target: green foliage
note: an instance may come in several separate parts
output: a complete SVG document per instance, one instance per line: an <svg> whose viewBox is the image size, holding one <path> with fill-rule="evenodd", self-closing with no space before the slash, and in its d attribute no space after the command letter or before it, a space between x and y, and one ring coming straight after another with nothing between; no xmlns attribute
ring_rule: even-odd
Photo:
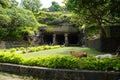
<svg viewBox="0 0 120 80"><path fill-rule="evenodd" d="M18 7L17 6L18 2L17 4L16 0L0 0L0 40L7 40L5 41L9 40L13 41L14 40L22 40L22 35L23 37L22 33L26 31L30 32L37 29L39 26L39 24L31 11Z"/></svg>
<svg viewBox="0 0 120 80"><path fill-rule="evenodd" d="M84 15L86 18L87 19L89 19L91 16L94 16L93 19L96 19L96 17L99 17L94 15L99 15L103 16L105 13L106 12L103 13L104 10L105 12L105 10L108 5L107 6L108 2L108 1L95 0L93 1L89 0L83 1L85 0L73 0L75 1L71 0L65 0L66 4L66 5L68 8L69 9L74 12L80 15ZM103 14L101 14L102 12ZM86 17L90 17L88 18Z"/></svg>
<svg viewBox="0 0 120 80"><path fill-rule="evenodd" d="M5 9L0 7L1 8L0 11L0 31L1 35L0 39L5 40L16 40L21 38L22 40L22 33L26 31L27 31L29 32L34 30L38 28L39 24L35 18L32 12L28 10L23 9L19 7L13 7Z"/></svg>
<svg viewBox="0 0 120 80"><path fill-rule="evenodd" d="M92 26L90 28L89 26L86 30L86 38L89 40L93 40L101 38L100 37L100 31L98 27Z"/></svg>
<svg viewBox="0 0 120 80"><path fill-rule="evenodd" d="M15 48L11 48L10 51L12 53L16 51L16 49Z"/></svg>
<svg viewBox="0 0 120 80"><path fill-rule="evenodd" d="M14 33L17 34L16 33L20 34L20 32L19 31L23 32L21 31L24 29L20 30L18 30L22 28L20 27L27 27L34 26L35 27L37 23L37 21L35 21L35 19L33 15L30 11L27 11L21 8L12 8L12 11L10 8L10 11L8 13L12 20L10 26L9 24L9 28L7 28L9 32L8 36L12 37L15 36ZM16 32L13 33L12 31L14 30Z"/></svg>
<svg viewBox="0 0 120 80"><path fill-rule="evenodd" d="M45 45L47 46L42 46L32 47L28 47L28 51L31 52L37 52L43 50L53 49L60 48L60 46L59 45L53 46L49 46Z"/></svg>
<svg viewBox="0 0 120 80"><path fill-rule="evenodd" d="M111 24L119 23L120 19L120 17L116 15L120 14L119 13L120 8L119 5L120 1L116 0L115 1L113 0L64 0L66 5L68 9L78 15L78 16L81 20L79 21L83 24L87 24L88 25L87 27L91 24L95 24L100 29L102 34L101 35L102 37L106 37L106 33L105 30L103 26L103 24L105 25L109 24L113 23ZM111 11L112 10L114 11Z"/></svg>
<svg viewBox="0 0 120 80"><path fill-rule="evenodd" d="M19 64L23 59L21 55L19 54L12 53L4 52L0 52L0 62L9 63Z"/></svg>
<svg viewBox="0 0 120 80"><path fill-rule="evenodd" d="M80 66L82 70L83 69L96 70L101 70L105 71L114 70L119 70L120 68L119 64L120 58L115 57L111 58L105 58L102 60L97 59L89 57L90 58L82 59L81 58L81 62L79 64L83 66Z"/></svg>
<svg viewBox="0 0 120 80"><path fill-rule="evenodd" d="M19 50L25 50L25 48L24 47L20 47L20 48L17 49Z"/></svg>
<svg viewBox="0 0 120 80"><path fill-rule="evenodd" d="M28 52L25 50L22 51L23 55L24 54Z"/></svg>
<svg viewBox="0 0 120 80"><path fill-rule="evenodd" d="M49 32L50 31L54 31L52 30L60 27L61 28L62 26L63 32L66 31L67 33L66 28L68 28L69 25L70 28L73 27L75 28L77 25L77 28L79 24L75 23L77 22L72 20L73 18L72 14L68 13L56 12L45 12L41 11L41 12L35 14L35 15L38 20L40 24L47 24L42 26L47 26L47 31Z"/></svg>
<svg viewBox="0 0 120 80"><path fill-rule="evenodd" d="M65 68L74 69L78 68L78 62L79 60L78 59L67 56L56 56L58 55L50 57L48 56L49 57L45 57L31 58L33 59L29 58L31 59L26 59L23 63L23 64L32 65L30 66L35 66L35 65L44 67L55 68Z"/></svg>
<svg viewBox="0 0 120 80"><path fill-rule="evenodd" d="M8 15L0 14L0 24L1 26L6 25L7 26L11 21L10 17Z"/></svg>
<svg viewBox="0 0 120 80"><path fill-rule="evenodd" d="M3 26L9 25L10 21L11 23L11 19L7 14L7 9L0 7L0 24L1 28Z"/></svg>
<svg viewBox="0 0 120 80"><path fill-rule="evenodd" d="M110 9L111 7L110 11L114 17L120 17L120 13L119 15L120 10L120 6L119 3L120 5L120 0L111 0L111 2L110 7L111 5Z"/></svg>
<svg viewBox="0 0 120 80"><path fill-rule="evenodd" d="M9 0L11 4L11 6L18 6L18 2L15 0Z"/></svg>
<svg viewBox="0 0 120 80"><path fill-rule="evenodd" d="M35 15L37 19L38 19L40 23L44 24L48 24L52 22L58 18L61 14L62 13L54 12L56 13L50 12L40 12L36 14ZM38 15L38 16L37 17L37 15Z"/></svg>
<svg viewBox="0 0 120 80"><path fill-rule="evenodd" d="M0 0L0 5L4 8L10 7L10 3L9 0Z"/></svg>
<svg viewBox="0 0 120 80"><path fill-rule="evenodd" d="M34 26L38 26L38 24L32 12L28 10L26 10L22 8L16 7L11 7L13 8L9 9L7 13L11 18L12 19L11 26L15 26L20 27L18 26L27 27L25 26L29 27Z"/></svg>
<svg viewBox="0 0 120 80"><path fill-rule="evenodd" d="M33 12L35 12L39 10L42 5L40 1L41 0L22 0L21 3L23 8L30 10Z"/></svg>
<svg viewBox="0 0 120 80"><path fill-rule="evenodd" d="M118 57L109 58L105 58L102 60L96 59L93 57L82 58L80 59L68 56L61 56L57 55L53 56L46 56L42 57L44 56L39 57L25 58L19 54L12 53L6 52L4 52L0 50L0 62L9 63L19 64L33 66L47 67L52 68L70 69L91 70L98 70L109 71L113 70L118 71L120 70L120 58Z"/></svg>
<svg viewBox="0 0 120 80"><path fill-rule="evenodd" d="M51 6L47 9L50 9L48 10L52 12L57 11L62 11L62 8L57 2L53 1Z"/></svg>
<svg viewBox="0 0 120 80"><path fill-rule="evenodd" d="M7 52L10 53L8 52L13 53L18 53L16 52L20 53L18 52L23 53L27 53L28 51L28 53L42 51L42 50L46 50L60 48L60 46L58 45L54 46L50 46L46 45L47 46L43 46L29 47L25 48L27 47L23 47L11 48L3 52Z"/></svg>

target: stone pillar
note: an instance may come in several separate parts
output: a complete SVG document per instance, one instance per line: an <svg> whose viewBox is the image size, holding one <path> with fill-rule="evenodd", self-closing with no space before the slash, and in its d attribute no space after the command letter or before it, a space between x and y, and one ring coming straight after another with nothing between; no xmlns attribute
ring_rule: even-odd
<svg viewBox="0 0 120 80"><path fill-rule="evenodd" d="M1 49L5 49L6 47L6 42L4 41L0 41L0 47Z"/></svg>
<svg viewBox="0 0 120 80"><path fill-rule="evenodd" d="M56 34L53 34L53 45L57 44L56 43Z"/></svg>
<svg viewBox="0 0 120 80"><path fill-rule="evenodd" d="M65 38L65 46L69 45L68 44L68 34L66 33L64 34Z"/></svg>

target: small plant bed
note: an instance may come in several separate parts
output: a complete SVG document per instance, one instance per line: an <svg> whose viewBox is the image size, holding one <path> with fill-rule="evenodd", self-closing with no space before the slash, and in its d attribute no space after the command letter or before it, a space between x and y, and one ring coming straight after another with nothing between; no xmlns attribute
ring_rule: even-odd
<svg viewBox="0 0 120 80"><path fill-rule="evenodd" d="M41 46L29 47L24 47L12 48L3 50L4 52L17 53L31 53L45 50L54 49L62 47L58 45L54 46L50 46L46 45L45 46Z"/></svg>
<svg viewBox="0 0 120 80"><path fill-rule="evenodd" d="M0 62L3 63L8 63L19 64L23 65L36 66L45 67L54 68L69 69L85 70L96 70L111 71L111 70L118 71L120 70L120 58L118 57L109 58L105 58L101 60L99 59L97 59L93 56L94 57L90 56L86 57L88 58L77 58L67 55L69 56L65 55L67 56L62 55L46 56L31 57L29 58L24 57L22 54L11 53L7 52L2 52L1 50L0 55Z"/></svg>

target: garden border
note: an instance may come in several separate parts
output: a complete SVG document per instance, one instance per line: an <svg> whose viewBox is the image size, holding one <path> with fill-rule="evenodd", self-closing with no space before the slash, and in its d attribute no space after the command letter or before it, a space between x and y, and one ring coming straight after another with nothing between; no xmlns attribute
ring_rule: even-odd
<svg viewBox="0 0 120 80"><path fill-rule="evenodd" d="M4 72L13 73L18 75L27 76L33 76L35 78L39 78L43 80L120 80L120 72L110 71L101 71L85 70L77 70L63 69L59 69L47 68L43 67L31 66L20 65L7 63L0 63L0 71Z"/></svg>

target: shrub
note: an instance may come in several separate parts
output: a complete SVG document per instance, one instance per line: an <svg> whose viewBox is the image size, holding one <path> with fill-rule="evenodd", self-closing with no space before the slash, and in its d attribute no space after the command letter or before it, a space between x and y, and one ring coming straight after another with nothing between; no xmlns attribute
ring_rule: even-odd
<svg viewBox="0 0 120 80"><path fill-rule="evenodd" d="M60 46L58 45L54 46L50 46L46 45L47 46L38 46L25 48L23 47L15 48L11 48L10 51L12 53L16 51L20 51L19 50L23 51L23 53L26 53L26 49L30 52L37 52L38 51L51 49L60 48ZM4 50L5 53L7 50Z"/></svg>
<svg viewBox="0 0 120 80"><path fill-rule="evenodd" d="M21 55L19 54L11 53L5 52L7 53L0 53L0 62L10 63L19 64L23 59Z"/></svg>
<svg viewBox="0 0 120 80"><path fill-rule="evenodd" d="M25 48L24 47L20 47L19 50L25 50Z"/></svg>
<svg viewBox="0 0 120 80"><path fill-rule="evenodd" d="M27 53L26 50L23 50L22 52L23 54Z"/></svg>
<svg viewBox="0 0 120 80"><path fill-rule="evenodd" d="M55 68L70 69L78 69L87 70L85 69L90 70L99 70L108 71L112 70L119 71L120 69L120 58L118 57L108 58L104 58L103 60L95 59L94 57L80 58L82 59L72 57L70 56L61 56L57 55L53 56L45 56L29 58L25 58L22 56L20 55L22 54L17 54L8 52L0 51L0 62L10 63L19 64L33 66L47 67L51 68Z"/></svg>
<svg viewBox="0 0 120 80"><path fill-rule="evenodd" d="M10 51L11 53L16 51L16 49L15 48L11 48Z"/></svg>
<svg viewBox="0 0 120 80"><path fill-rule="evenodd" d="M53 57L48 56L47 57L43 57L33 58L25 59L22 63L25 65L38 66L46 67L53 68L62 68L73 69L78 68L78 63L79 59L70 57L68 56L51 56Z"/></svg>
<svg viewBox="0 0 120 80"><path fill-rule="evenodd" d="M2 51L7 52L7 50L5 49Z"/></svg>
<svg viewBox="0 0 120 80"><path fill-rule="evenodd" d="M20 49L21 48L16 48L16 51L19 51Z"/></svg>
<svg viewBox="0 0 120 80"><path fill-rule="evenodd" d="M82 60L79 62L80 66L80 69L84 69L95 70L102 70L106 71L107 70L120 70L120 62L119 64L120 60L120 59L116 57L110 58L105 58L102 60L97 59L89 57L89 58L80 59Z"/></svg>
<svg viewBox="0 0 120 80"><path fill-rule="evenodd" d="M117 63L113 68L114 70L119 71L120 71L120 63Z"/></svg>
<svg viewBox="0 0 120 80"><path fill-rule="evenodd" d="M78 59L67 56L55 56L51 57L47 57L40 59L42 58L38 58L42 61L38 63L40 65L42 65L47 67L56 68L67 68L72 69L77 68L78 63ZM41 62L44 62L43 65Z"/></svg>
<svg viewBox="0 0 120 80"><path fill-rule="evenodd" d="M37 58L29 58L25 59L24 57L24 59L21 63L21 64L26 65L33 66L37 66L37 62L38 62Z"/></svg>

